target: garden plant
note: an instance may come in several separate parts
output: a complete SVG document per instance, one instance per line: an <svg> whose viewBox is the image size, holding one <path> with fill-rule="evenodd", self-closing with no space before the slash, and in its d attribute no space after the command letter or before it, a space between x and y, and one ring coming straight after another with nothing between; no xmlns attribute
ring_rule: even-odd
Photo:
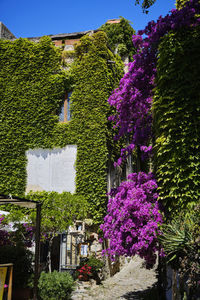
<svg viewBox="0 0 200 300"><path fill-rule="evenodd" d="M118 131L116 139L127 138L127 146L121 149L121 156L115 164L119 166L131 156L138 172L145 171L150 167L154 174L154 184L146 182L149 190L147 196L141 183L137 179L141 173L135 174L130 174L128 180L124 182L115 190L111 192L107 210L107 214L101 227L104 233L104 237L110 239L110 246L107 252L113 257L117 254L132 255L137 254L146 259L147 265L152 267L155 262L155 254L158 250L158 236L161 236L161 212L163 215L163 219L167 226L177 226L172 221L179 212L186 213L189 208L192 212L199 201L200 186L199 171L199 122L200 118L199 109L199 51L200 39L199 34L200 18L200 4L198 0L178 2L178 9L174 9L164 17L159 17L158 22L150 21L144 30L140 30L137 35L133 36L133 42L137 52L129 66L129 71L121 80L119 86L109 98L109 104L116 108L116 113L110 117ZM169 237L166 227L162 227L164 236L162 240L165 253L160 249L160 255L169 255L164 239ZM185 218L183 223L174 239L184 238L184 229L188 222ZM174 252L183 263L183 259L179 251L179 247L183 247L184 243L173 243L171 239L170 245L178 248ZM190 242L191 253L198 253L198 243ZM191 227L185 238L194 238ZM154 225L145 232L148 222ZM194 281L193 286L194 290L198 281ZM148 178L148 173L143 174L144 178ZM183 258L188 260L190 253Z"/></svg>
<svg viewBox="0 0 200 300"><path fill-rule="evenodd" d="M71 293L73 291L74 285L74 281L72 277L67 271L65 272L61 272L53 271L52 273L48 273L42 272L40 276L38 286L39 290L39 294L42 300L66 300L70 299Z"/></svg>

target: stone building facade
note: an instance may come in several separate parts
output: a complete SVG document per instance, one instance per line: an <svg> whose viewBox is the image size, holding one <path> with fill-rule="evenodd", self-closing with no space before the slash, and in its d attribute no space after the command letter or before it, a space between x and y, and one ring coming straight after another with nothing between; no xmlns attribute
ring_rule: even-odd
<svg viewBox="0 0 200 300"><path fill-rule="evenodd" d="M0 23L0 39L13 39L17 38L12 34L14 33L11 33L9 29L1 22Z"/></svg>
<svg viewBox="0 0 200 300"><path fill-rule="evenodd" d="M31 190L34 191L55 191L59 192L68 191L73 193L75 190L75 180L76 172L75 168L76 156L76 145L71 145L61 149L31 149L26 153L27 161L27 192ZM60 250L61 254L60 263L60 269L69 268L73 265L73 268L80 261L81 251L80 245L82 246L84 254L82 255L94 255L97 257L101 257L102 245L98 239L98 234L95 233L95 229L93 228L91 220L85 221L80 231L79 228L69 228L65 240L65 235L61 235L61 240L56 242L60 243ZM89 30L80 32L49 35L49 36L56 47L60 47L65 52L69 52L74 50L74 45L80 41L81 37L87 34L91 35L98 30ZM0 38L9 39L17 39L7 28L4 24L0 22ZM116 170L109 170L107 183L108 191L110 190L116 177ZM31 37L27 39L37 43L39 41L40 37ZM70 59L68 55L65 60L68 66L73 61L73 57L70 62ZM118 24L121 20L115 19L107 21L109 22ZM66 186L66 182L70 182L70 186ZM56 251L55 256L60 254ZM69 180L65 180L68 178L69 176Z"/></svg>

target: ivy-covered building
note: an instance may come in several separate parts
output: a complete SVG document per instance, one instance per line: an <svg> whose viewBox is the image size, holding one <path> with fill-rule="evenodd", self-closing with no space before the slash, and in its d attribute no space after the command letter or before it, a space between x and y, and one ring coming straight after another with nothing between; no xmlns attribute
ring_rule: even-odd
<svg viewBox="0 0 200 300"><path fill-rule="evenodd" d="M0 193L22 196L29 191L55 191L59 192L66 191L82 195L89 201L89 216L97 223L101 222L106 209L107 192L113 184L114 178L113 160L117 150L113 143L113 136L112 125L108 121L108 117L112 112L107 100L112 91L116 87L123 74L124 65L119 55L114 54L109 45L107 35L101 30L91 30L76 33L52 35L42 38L14 39L12 35L12 40L4 39L0 40L0 88L1 93L0 134L1 176ZM117 26L121 23L121 19L109 20L111 26ZM127 60L128 54L125 50L122 56Z"/></svg>

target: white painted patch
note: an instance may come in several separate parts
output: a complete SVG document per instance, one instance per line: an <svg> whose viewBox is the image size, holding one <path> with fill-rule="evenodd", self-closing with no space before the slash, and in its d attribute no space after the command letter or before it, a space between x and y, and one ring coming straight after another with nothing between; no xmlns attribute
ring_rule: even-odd
<svg viewBox="0 0 200 300"><path fill-rule="evenodd" d="M29 192L30 190L37 191L55 191L60 193L66 191L73 193L75 192L75 179L76 173L75 168L75 164L77 152L77 145L69 145L64 148L57 148L52 150L48 149L35 149L27 151L26 154L28 163L27 164L27 185L26 192Z"/></svg>

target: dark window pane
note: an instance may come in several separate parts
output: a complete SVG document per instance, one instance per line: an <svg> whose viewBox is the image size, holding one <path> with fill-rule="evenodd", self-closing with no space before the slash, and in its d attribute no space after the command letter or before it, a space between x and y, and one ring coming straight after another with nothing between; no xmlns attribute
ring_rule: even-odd
<svg viewBox="0 0 200 300"><path fill-rule="evenodd" d="M64 102L62 105L61 111L59 115L59 120L60 122L64 122Z"/></svg>
<svg viewBox="0 0 200 300"><path fill-rule="evenodd" d="M68 93L67 102L67 120L70 121L71 119L70 104L70 99L72 92L70 92Z"/></svg>

